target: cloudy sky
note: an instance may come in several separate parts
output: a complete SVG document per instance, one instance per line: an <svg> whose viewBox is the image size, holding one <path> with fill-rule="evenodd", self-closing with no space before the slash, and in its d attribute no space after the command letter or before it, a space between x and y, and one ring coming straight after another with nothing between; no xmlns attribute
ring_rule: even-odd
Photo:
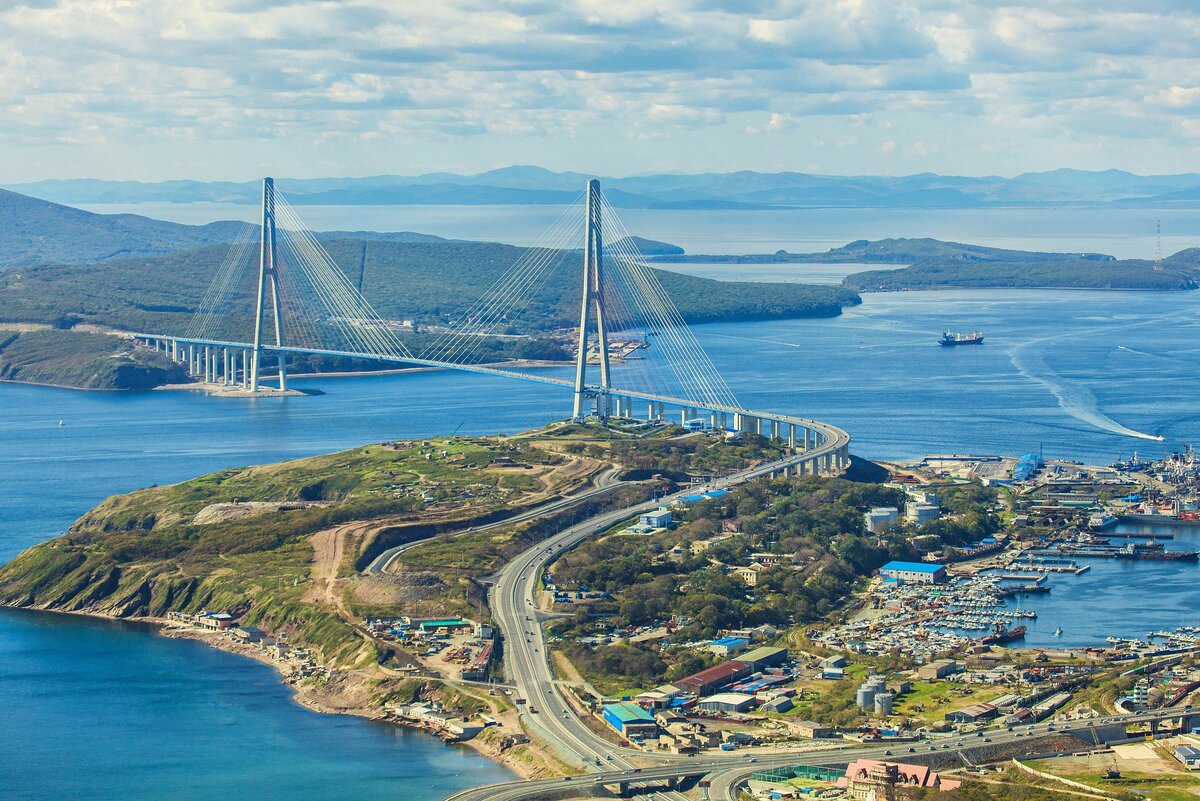
<svg viewBox="0 0 1200 801"><path fill-rule="evenodd" d="M999 0L556 0L347 0L340 2L240 0L0 0L0 184L54 177L245 179L267 173L295 177L482 170L519 162L606 175L667 171L794 170L839 174L1010 174L1061 167L1162 172L1200 171L1200 5L1191 0L1046 0L1011 6Z"/></svg>

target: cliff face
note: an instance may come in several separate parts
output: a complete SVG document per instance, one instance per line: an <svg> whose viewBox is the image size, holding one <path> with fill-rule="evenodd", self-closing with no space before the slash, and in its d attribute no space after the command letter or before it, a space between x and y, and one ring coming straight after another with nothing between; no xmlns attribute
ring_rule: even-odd
<svg viewBox="0 0 1200 801"><path fill-rule="evenodd" d="M190 381L183 366L174 363L166 355L144 348L125 338L101 334L48 329L23 332L0 331L0 380L53 385L85 389L114 390L144 390L171 383L184 383Z"/></svg>

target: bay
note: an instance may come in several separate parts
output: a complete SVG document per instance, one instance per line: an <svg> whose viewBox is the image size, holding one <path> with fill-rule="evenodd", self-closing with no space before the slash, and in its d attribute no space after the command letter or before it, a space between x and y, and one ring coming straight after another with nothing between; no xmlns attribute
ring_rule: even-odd
<svg viewBox="0 0 1200 801"><path fill-rule="evenodd" d="M1156 223L1161 223L1163 254L1194 246L1200 238L1200 215L1187 208L1128 208L1109 206L1058 206L951 209L784 208L768 210L700 210L620 209L616 211L631 234L676 244L693 254L765 253L783 249L793 252L820 252L855 240L897 237L926 237L1005 248L1065 252L1102 252L1121 258L1154 258ZM295 210L311 230L378 231L412 231L452 238L493 241L527 246L537 241L561 215L563 206L301 206ZM191 225L233 219L256 222L259 212L257 206L223 203L145 203L141 204L94 204L81 207L99 213L132 213Z"/></svg>
<svg viewBox="0 0 1200 801"><path fill-rule="evenodd" d="M712 324L695 331L742 405L827 420L852 432L854 453L877 458L913 458L930 452L1021 453L1040 449L1048 456L1105 464L1134 450L1153 458L1196 439L1200 325L1196 294L994 290L874 294L835 319ZM143 629L110 622L0 611L0 690L11 725L0 730L0 770L20 780L0 789L3 798L283 798L341 799L377 791L422 801L507 774L486 761L424 738L355 720L314 715L287 702L287 691L268 668L194 644L157 638ZM321 389L323 396L226 400L192 392L86 393L42 387L0 386L0 561L54 534L109 494L185 479L215 469L319 453L373 441L450 433L484 434L533 428L569 413L569 396L556 388L460 373L298 379L295 385ZM904 214L821 223L821 215L743 217L651 212L635 232L684 244L691 251L728 252L817 249L868 236L921 234L992 244L1147 255L1141 216L1029 220L1013 213L981 218L933 211L912 231ZM1056 579L1050 599L1030 602L1043 613L1030 632L1030 644L1087 644L1102 636L1144 636L1150 630L1197 622L1196 565L1121 561L1097 566L1085 576ZM317 227L409 229L463 237L496 209L427 210L416 220L407 206L403 220L353 208ZM770 266L755 279L837 281L840 266ZM945 349L932 342L944 329L985 331L982 347ZM515 241L541 233L535 220L502 237L504 223L470 236ZM711 277L746 277L742 265L670 265ZM526 219L531 209L520 206L509 219ZM1064 638L1049 634L1063 619ZM1167 601L1152 587L1173 588ZM1071 623L1086 604L1086 622ZM96 767L62 771L62 764Z"/></svg>

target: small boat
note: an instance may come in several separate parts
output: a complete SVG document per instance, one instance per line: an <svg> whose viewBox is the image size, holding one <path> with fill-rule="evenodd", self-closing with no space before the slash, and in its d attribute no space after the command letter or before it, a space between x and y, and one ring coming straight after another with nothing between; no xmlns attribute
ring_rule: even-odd
<svg viewBox="0 0 1200 801"><path fill-rule="evenodd" d="M1053 633L1056 637L1062 636L1063 632L1063 630L1061 627L1057 627Z"/></svg>
<svg viewBox="0 0 1200 801"><path fill-rule="evenodd" d="M65 421L60 419L58 422L58 426L60 427L64 427L65 425Z"/></svg>

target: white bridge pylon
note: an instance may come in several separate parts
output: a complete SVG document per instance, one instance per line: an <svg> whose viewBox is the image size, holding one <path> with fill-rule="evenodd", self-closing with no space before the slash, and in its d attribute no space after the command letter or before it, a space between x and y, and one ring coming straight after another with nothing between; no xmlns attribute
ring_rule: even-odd
<svg viewBox="0 0 1200 801"><path fill-rule="evenodd" d="M236 239L183 335L135 334L137 338L170 355L207 383L240 386L253 394L262 391L261 372L267 354L277 357L279 390L287 390L287 357L339 357L468 371L571 388L573 395L572 417L632 418L634 401L645 401L646 419L665 420L665 406L678 407L681 421L785 440L801 457L796 466L802 472L841 472L848 464L849 435L836 427L803 418L744 409L720 375L616 213L603 196L598 180L590 180L578 201L563 212L558 221L455 320L434 328L433 340L415 355L400 337L398 322L381 317L279 194L271 178L265 178L260 226L250 226ZM488 344L521 338L512 331L543 329L577 279L580 299L573 382L534 370L494 363ZM581 256L582 272L561 269ZM598 382L589 381L589 364L598 366ZM625 357L614 364L611 354L615 345ZM259 247L256 260L250 259L255 238ZM579 216L584 222L580 243Z"/></svg>

